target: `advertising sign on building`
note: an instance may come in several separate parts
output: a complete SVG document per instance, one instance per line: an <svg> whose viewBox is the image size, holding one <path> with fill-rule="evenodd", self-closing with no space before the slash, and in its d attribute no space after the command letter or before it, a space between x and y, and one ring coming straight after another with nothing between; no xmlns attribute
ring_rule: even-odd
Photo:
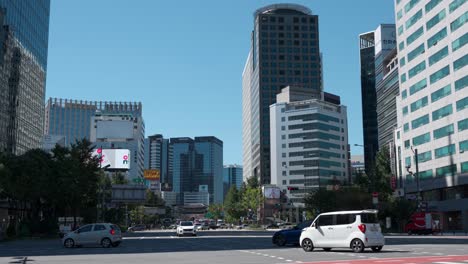
<svg viewBox="0 0 468 264"><path fill-rule="evenodd" d="M280 197L280 189L277 187L268 186L264 186L263 188L264 196L266 199L279 199Z"/></svg>
<svg viewBox="0 0 468 264"><path fill-rule="evenodd" d="M149 170L144 170L144 178L147 180L155 180L159 181L160 179L160 171L157 169L147 169Z"/></svg>
<svg viewBox="0 0 468 264"><path fill-rule="evenodd" d="M199 185L199 192L208 192L208 185Z"/></svg>
<svg viewBox="0 0 468 264"><path fill-rule="evenodd" d="M94 150L92 155L98 157L100 160L100 164L101 168L116 169L121 169L126 170L130 169L130 150L126 149L103 149L99 148Z"/></svg>

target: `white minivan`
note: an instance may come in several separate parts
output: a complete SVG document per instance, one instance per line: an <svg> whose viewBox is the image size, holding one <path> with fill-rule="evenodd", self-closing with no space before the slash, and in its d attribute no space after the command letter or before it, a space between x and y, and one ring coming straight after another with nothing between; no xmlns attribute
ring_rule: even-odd
<svg viewBox="0 0 468 264"><path fill-rule="evenodd" d="M360 211L345 211L331 212L320 214L312 223L310 227L303 229L299 241L302 248L306 251L311 251L315 248L322 248L327 252L333 248L350 248L355 252L362 252L366 248L370 248L375 252L382 250L385 243L384 235L382 235L380 225L377 216L377 210L362 210Z"/></svg>

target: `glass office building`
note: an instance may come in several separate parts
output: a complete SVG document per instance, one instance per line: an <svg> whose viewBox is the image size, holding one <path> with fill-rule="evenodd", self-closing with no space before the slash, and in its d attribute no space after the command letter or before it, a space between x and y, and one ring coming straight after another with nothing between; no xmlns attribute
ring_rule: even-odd
<svg viewBox="0 0 468 264"><path fill-rule="evenodd" d="M322 89L322 77L321 56L319 46L318 16L313 14L311 10L303 6L292 4L275 4L258 9L254 14L254 28L251 34L251 42L250 49L242 76L243 80L242 96L243 100L243 151L244 179L253 176L258 177L262 184L270 184L270 120L269 107L276 102L276 95L285 87L289 85L297 85L314 91L319 95Z"/></svg>
<svg viewBox="0 0 468 264"><path fill-rule="evenodd" d="M235 164L231 165L224 165L223 172L223 179L224 193L224 197L232 186L235 186L238 190L241 188L243 180L243 170L241 165L238 165Z"/></svg>
<svg viewBox="0 0 468 264"><path fill-rule="evenodd" d="M46 0L26 0L22 1L0 0L0 6L1 36L0 40L3 47L0 51L0 150L19 155L30 149L42 147L45 91L47 60L50 2Z"/></svg>
<svg viewBox="0 0 468 264"><path fill-rule="evenodd" d="M185 138L171 138L169 145L169 180L172 187L172 192L177 193L178 197L177 202L184 205L184 194L191 195L198 193L209 193L209 203L222 204L224 196L223 185L223 142L215 137L195 137L194 139L183 137Z"/></svg>

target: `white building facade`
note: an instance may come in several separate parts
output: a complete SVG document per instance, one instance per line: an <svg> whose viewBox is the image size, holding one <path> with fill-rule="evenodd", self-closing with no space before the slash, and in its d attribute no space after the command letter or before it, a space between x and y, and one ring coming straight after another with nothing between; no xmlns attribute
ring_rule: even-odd
<svg viewBox="0 0 468 264"><path fill-rule="evenodd" d="M397 160L402 160L397 171L403 179L405 193L415 196L417 192L416 178L407 171L416 172L415 165L414 150L418 150L419 186L424 204L430 210L444 212L443 230L468 230L468 76L468 48L466 44L468 40L468 3L464 0L395 0L395 6L400 83L400 94L397 99L398 119L399 128L395 133L396 140L401 140L397 145Z"/></svg>
<svg viewBox="0 0 468 264"><path fill-rule="evenodd" d="M349 162L348 149L347 113L346 106L326 101L324 93L318 95L299 88L285 87L277 97L277 103L270 106L271 160L271 174L272 184L276 185L284 192L295 206L303 206L303 198L306 193L319 188L337 188L349 180L348 160Z"/></svg>

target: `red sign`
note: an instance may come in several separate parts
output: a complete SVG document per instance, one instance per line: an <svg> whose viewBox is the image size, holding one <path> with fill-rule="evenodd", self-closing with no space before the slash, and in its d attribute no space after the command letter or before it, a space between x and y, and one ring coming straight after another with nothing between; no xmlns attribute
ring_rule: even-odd
<svg viewBox="0 0 468 264"><path fill-rule="evenodd" d="M372 197L378 197L378 192L373 192L372 195Z"/></svg>
<svg viewBox="0 0 468 264"><path fill-rule="evenodd" d="M394 191L396 188L396 177L393 175L392 174L391 181L391 187Z"/></svg>

